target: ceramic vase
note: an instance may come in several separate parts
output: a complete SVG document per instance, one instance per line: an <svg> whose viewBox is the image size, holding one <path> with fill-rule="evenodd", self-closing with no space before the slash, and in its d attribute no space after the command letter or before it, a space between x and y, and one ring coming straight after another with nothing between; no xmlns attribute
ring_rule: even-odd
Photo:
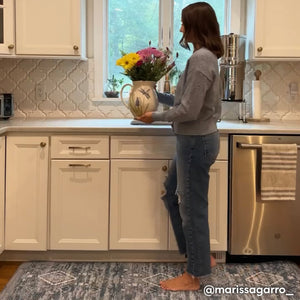
<svg viewBox="0 0 300 300"><path fill-rule="evenodd" d="M134 117L138 117L149 111L153 111L157 110L158 104L158 100L155 88L156 82L152 81L133 81L132 84L126 84L121 88L120 95L122 101L125 106L130 110ZM126 102L123 97L123 91L126 86L130 86L131 88L128 101Z"/></svg>

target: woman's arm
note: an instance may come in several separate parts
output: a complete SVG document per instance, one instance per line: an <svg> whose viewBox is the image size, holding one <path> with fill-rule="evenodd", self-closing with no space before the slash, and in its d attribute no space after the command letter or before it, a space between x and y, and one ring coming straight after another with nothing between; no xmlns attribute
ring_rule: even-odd
<svg viewBox="0 0 300 300"><path fill-rule="evenodd" d="M157 92L158 99L159 103L165 104L165 105L169 106L173 106L174 104L174 95L166 93L161 93Z"/></svg>

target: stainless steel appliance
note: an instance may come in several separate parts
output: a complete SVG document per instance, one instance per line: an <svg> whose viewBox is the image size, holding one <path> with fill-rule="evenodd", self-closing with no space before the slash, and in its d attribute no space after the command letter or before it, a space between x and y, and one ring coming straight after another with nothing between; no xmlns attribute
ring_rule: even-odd
<svg viewBox="0 0 300 300"><path fill-rule="evenodd" d="M221 36L222 41L224 48L224 55L220 59L220 74L222 85L222 101L244 101L243 92L243 84L245 76L245 42L246 40L244 36L238 35L233 33L229 33L231 34Z"/></svg>
<svg viewBox="0 0 300 300"><path fill-rule="evenodd" d="M0 95L0 119L7 119L13 115L13 95L8 93L3 93L1 94Z"/></svg>
<svg viewBox="0 0 300 300"><path fill-rule="evenodd" d="M231 155L230 178L230 199L229 242L229 253L233 255L285 255L296 256L300 255L300 136L282 136L278 135L274 136L269 135L261 136L256 136L232 135L230 146ZM296 193L296 201L261 201L260 196L261 151L261 145L264 143L273 144L271 143L284 144L294 143L298 144L297 178Z"/></svg>

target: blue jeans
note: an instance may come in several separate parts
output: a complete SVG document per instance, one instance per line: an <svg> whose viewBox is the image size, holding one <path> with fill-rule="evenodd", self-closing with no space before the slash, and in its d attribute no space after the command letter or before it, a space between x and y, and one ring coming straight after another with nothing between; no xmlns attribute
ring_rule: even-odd
<svg viewBox="0 0 300 300"><path fill-rule="evenodd" d="M169 213L180 254L187 254L187 272L196 277L207 275L211 273L210 264L210 247L208 217L208 201L209 173L210 167L215 161L219 151L219 133L216 132L211 134L203 136L195 136L177 135L176 155L169 170L168 176L165 182L166 193L162 198Z"/></svg>

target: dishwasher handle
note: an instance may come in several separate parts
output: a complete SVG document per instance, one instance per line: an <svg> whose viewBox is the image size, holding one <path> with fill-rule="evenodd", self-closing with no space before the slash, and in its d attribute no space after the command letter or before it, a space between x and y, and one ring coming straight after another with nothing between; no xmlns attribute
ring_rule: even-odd
<svg viewBox="0 0 300 300"><path fill-rule="evenodd" d="M262 148L262 144L253 144L243 143L237 142L236 144L237 148L244 149L260 149ZM297 145L297 149L299 150L300 149L300 145Z"/></svg>

